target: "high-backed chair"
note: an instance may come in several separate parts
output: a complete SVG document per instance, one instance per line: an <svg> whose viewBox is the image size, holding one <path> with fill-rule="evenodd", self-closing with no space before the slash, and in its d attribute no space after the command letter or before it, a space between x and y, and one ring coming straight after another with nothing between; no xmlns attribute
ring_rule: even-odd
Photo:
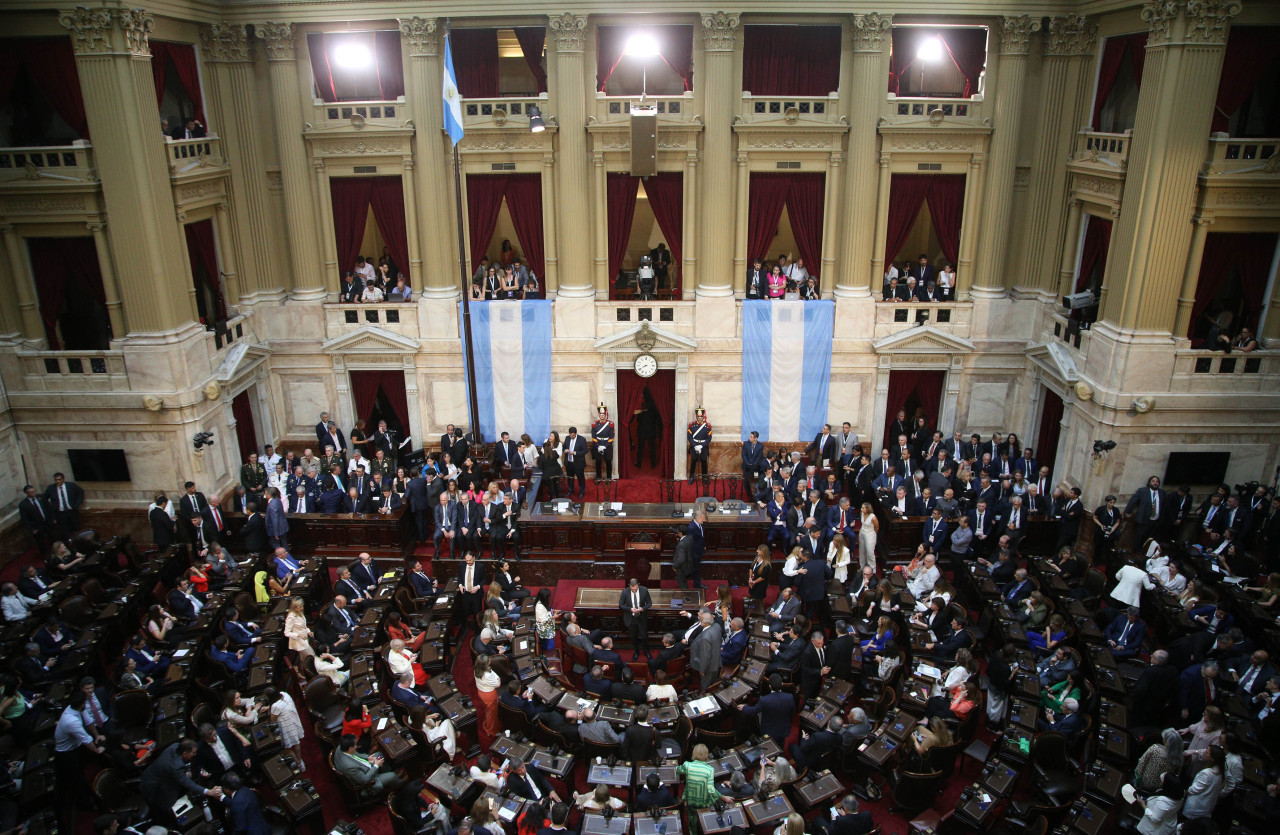
<svg viewBox="0 0 1280 835"><path fill-rule="evenodd" d="M932 806L937 798L939 788L943 779L943 771L936 770L922 773L906 771L900 772L897 784L893 787L893 809L915 813Z"/></svg>

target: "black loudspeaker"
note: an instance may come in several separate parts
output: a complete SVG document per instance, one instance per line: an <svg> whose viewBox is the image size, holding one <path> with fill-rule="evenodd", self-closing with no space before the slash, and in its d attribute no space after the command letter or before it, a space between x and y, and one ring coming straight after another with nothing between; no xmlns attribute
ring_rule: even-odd
<svg viewBox="0 0 1280 835"><path fill-rule="evenodd" d="M656 151L657 108L652 106L644 107L632 106L631 111L631 130L630 145L631 151L630 172L632 176L641 177L651 176L657 174Z"/></svg>
<svg viewBox="0 0 1280 835"><path fill-rule="evenodd" d="M1170 452L1164 479L1165 489L1172 489L1181 484L1206 485L1216 485L1222 483L1225 479L1231 456L1230 451L1217 451L1213 452Z"/></svg>

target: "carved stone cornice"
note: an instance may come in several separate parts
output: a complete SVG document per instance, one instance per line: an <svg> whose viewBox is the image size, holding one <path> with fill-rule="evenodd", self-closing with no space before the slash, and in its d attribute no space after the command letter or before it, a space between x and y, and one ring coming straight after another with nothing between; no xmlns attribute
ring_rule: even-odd
<svg viewBox="0 0 1280 835"><path fill-rule="evenodd" d="M585 35L587 24L587 17L567 12L549 17L549 26L551 31L556 52L561 53L582 53L585 49Z"/></svg>
<svg viewBox="0 0 1280 835"><path fill-rule="evenodd" d="M433 57L439 55L439 34L437 28L437 19L413 17L405 19L399 19L400 29L408 44L410 57Z"/></svg>
<svg viewBox="0 0 1280 835"><path fill-rule="evenodd" d="M1041 20L1027 15L1012 17L1003 17L1000 26L1001 37L1000 48L1000 55L1025 55L1029 52L1032 35L1041 29Z"/></svg>
<svg viewBox="0 0 1280 835"><path fill-rule="evenodd" d="M59 23L71 33L74 51L78 55L129 54L141 57L150 57L149 36L154 27L154 18L142 9L89 9L82 6L60 14Z"/></svg>
<svg viewBox="0 0 1280 835"><path fill-rule="evenodd" d="M733 52L736 44L736 36L740 22L740 15L736 13L728 13L720 11L713 13L705 13L701 15L701 25L705 49L710 52Z"/></svg>
<svg viewBox="0 0 1280 835"><path fill-rule="evenodd" d="M226 63L251 61L246 25L215 22L200 27L200 37L203 56L205 61Z"/></svg>
<svg viewBox="0 0 1280 835"><path fill-rule="evenodd" d="M853 49L856 52L881 52L885 43L887 33L892 29L892 15L884 15L875 12L854 15L851 29Z"/></svg>
<svg viewBox="0 0 1280 835"><path fill-rule="evenodd" d="M256 36L264 41L266 46L269 61L296 61L296 46L294 34L293 23L265 22L254 25Z"/></svg>
<svg viewBox="0 0 1280 835"><path fill-rule="evenodd" d="M1176 41L1200 45L1222 45L1226 43L1229 20L1241 12L1242 4L1237 0L1158 0L1144 4L1141 15L1151 28L1147 46L1160 46Z"/></svg>
<svg viewBox="0 0 1280 835"><path fill-rule="evenodd" d="M1092 55L1096 51L1097 26L1083 15L1069 15L1060 17L1050 17L1049 22L1048 39L1045 49L1046 56L1067 57Z"/></svg>

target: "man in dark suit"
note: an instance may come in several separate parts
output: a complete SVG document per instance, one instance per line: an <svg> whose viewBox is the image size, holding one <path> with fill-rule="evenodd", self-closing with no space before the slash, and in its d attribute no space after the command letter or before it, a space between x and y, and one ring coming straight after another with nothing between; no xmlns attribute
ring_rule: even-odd
<svg viewBox="0 0 1280 835"><path fill-rule="evenodd" d="M222 789L216 786L207 789L194 782L189 773L189 765L195 757L198 749L196 742L188 738L172 744L159 754L143 773L139 785L139 791L153 812L166 821L172 821L174 817L171 808L181 796L190 795L222 798Z"/></svg>
<svg viewBox="0 0 1280 835"><path fill-rule="evenodd" d="M612 681L605 677L603 665L596 663L592 667L588 674L583 679L583 688L587 693L597 696L602 699L609 699L612 695Z"/></svg>
<svg viewBox="0 0 1280 835"><path fill-rule="evenodd" d="M569 487L569 498L573 499L575 495L575 479L577 484L578 499L585 500L585 474L586 460L588 449L586 440L577 433L576 426L571 426L567 435L562 442L562 459Z"/></svg>
<svg viewBox="0 0 1280 835"><path fill-rule="evenodd" d="M423 598L431 596L435 591L435 583L432 577L424 571L422 563L415 559L407 578L413 589L415 598Z"/></svg>
<svg viewBox="0 0 1280 835"><path fill-rule="evenodd" d="M182 621L190 621L195 619L203 605L196 597L190 586L190 582L184 576L179 582L177 586L170 591L167 599L169 612Z"/></svg>
<svg viewBox="0 0 1280 835"><path fill-rule="evenodd" d="M493 472L502 476L504 466L509 466L509 478L523 478L523 461L519 455L517 442L511 440L508 432L503 432L499 441L494 446L492 461Z"/></svg>
<svg viewBox="0 0 1280 835"><path fill-rule="evenodd" d="M837 715L830 719L826 729L813 733L803 732L801 741L792 745L789 749L796 768L801 769L815 765L821 757L829 752L840 750L842 745L841 732L844 726L843 720Z"/></svg>
<svg viewBox="0 0 1280 835"><path fill-rule="evenodd" d="M559 798L549 782L537 767L529 768L522 759L516 758L509 763L509 771L506 787L511 793L526 800L539 801L549 797L558 804Z"/></svg>
<svg viewBox="0 0 1280 835"><path fill-rule="evenodd" d="M271 835L272 830L263 815L257 794L251 789L243 785L241 778L235 771L226 774L221 782L227 807L231 817L232 831L239 835Z"/></svg>
<svg viewBox="0 0 1280 835"><path fill-rule="evenodd" d="M54 473L54 481L46 490L45 497L49 505L53 510L56 523L62 538L66 539L79 530L79 509L84 500L84 492L76 483L66 481L62 472Z"/></svg>
<svg viewBox="0 0 1280 835"><path fill-rule="evenodd" d="M317 499L313 498L307 491L307 487L300 482L289 497L288 514L293 515L317 513L318 509Z"/></svg>
<svg viewBox="0 0 1280 835"><path fill-rule="evenodd" d="M483 526L482 511L479 505L471 500L468 493L460 491L460 496L455 512L456 516L457 532L456 538L461 540L461 546L465 551L472 552L478 551L480 547L480 532Z"/></svg>
<svg viewBox="0 0 1280 835"><path fill-rule="evenodd" d="M265 517L265 523L269 544L273 547L283 547L288 548L287 536L289 527L283 503L278 489L274 487L267 487L265 497L268 502Z"/></svg>
<svg viewBox="0 0 1280 835"><path fill-rule="evenodd" d="M823 677L830 674L831 668L827 662L827 651L825 645L825 637L821 631L815 631L809 640L809 647L804 650L801 659L801 689L805 699L812 699L817 697L821 689Z"/></svg>
<svg viewBox="0 0 1280 835"><path fill-rule="evenodd" d="M245 551L250 554L258 554L268 550L268 540L266 532L265 520L258 507L249 511L244 525L241 530L241 534Z"/></svg>
<svg viewBox="0 0 1280 835"><path fill-rule="evenodd" d="M52 506L46 497L37 495L35 486L28 484L23 487L25 497L19 504L20 519L35 540L37 547L42 553L50 547L56 519Z"/></svg>
<svg viewBox="0 0 1280 835"><path fill-rule="evenodd" d="M591 662L598 664L607 664L612 665L614 679L619 676L624 665L620 654L613 649L613 639L607 636L601 639L600 648L594 651L591 656Z"/></svg>
<svg viewBox="0 0 1280 835"><path fill-rule="evenodd" d="M847 794L836 808L837 814L833 821L826 826L826 835L866 835L875 829L872 813L868 811L860 811L857 798L852 794Z"/></svg>
<svg viewBox="0 0 1280 835"><path fill-rule="evenodd" d="M345 596L340 594L335 596L331 605L324 610L324 618L332 630L339 635L349 635L353 633L357 625L358 621Z"/></svg>
<svg viewBox="0 0 1280 835"><path fill-rule="evenodd" d="M780 636L778 640L770 643L770 647L775 653L772 659L766 666L766 672L771 674L785 670L793 673L798 669L802 656L809 647L809 643L800 635L800 628L796 623L792 623L785 634Z"/></svg>
<svg viewBox="0 0 1280 835"><path fill-rule="evenodd" d="M435 508L435 531L432 537L436 556L442 555L442 542L448 544L450 558L456 557L455 543L459 542L458 503L449 499L448 494L442 492Z"/></svg>
<svg viewBox="0 0 1280 835"><path fill-rule="evenodd" d="M1180 678L1181 704L1181 719L1188 723L1199 721L1203 714L1205 707L1217 704L1219 692L1216 681L1219 671L1218 661L1207 660L1202 663L1193 665L1182 671Z"/></svg>
<svg viewBox="0 0 1280 835"><path fill-rule="evenodd" d="M1175 714L1178 707L1180 690L1179 672L1169 661L1168 651L1157 650L1151 654L1150 664L1143 669L1138 679L1131 687L1128 693L1128 707L1135 715L1140 710L1144 718L1142 725L1161 728L1175 722Z"/></svg>
<svg viewBox="0 0 1280 835"><path fill-rule="evenodd" d="M839 448L835 438L831 433L831 424L824 424L821 431L815 437L805 450L810 457L810 461L815 467L833 466L839 459Z"/></svg>
<svg viewBox="0 0 1280 835"><path fill-rule="evenodd" d="M1167 513L1168 496L1161 488L1161 482L1158 476L1151 476L1144 488L1140 488L1133 494L1124 511L1126 517L1134 520L1135 528L1134 542L1141 546L1151 537L1158 537L1162 532Z"/></svg>
<svg viewBox="0 0 1280 835"><path fill-rule="evenodd" d="M1139 618L1140 611L1137 606L1129 606L1125 617L1115 617L1104 631L1107 645L1113 657L1117 659L1130 658L1134 656L1140 651L1145 634L1146 626Z"/></svg>
<svg viewBox="0 0 1280 835"><path fill-rule="evenodd" d="M47 592L52 585L52 581L41 568L33 565L24 569L21 578L17 581L18 589L24 596L34 599L38 599Z"/></svg>
<svg viewBox="0 0 1280 835"><path fill-rule="evenodd" d="M748 645L748 636L745 630L745 623L742 618L736 617L726 624L727 633L723 638L720 651L722 667L732 668L741 663Z"/></svg>
<svg viewBox="0 0 1280 835"><path fill-rule="evenodd" d="M622 613L623 622L631 638L633 647L633 661L637 660L642 651L648 661L649 653L648 628L648 612L652 605L651 596L647 588L640 585L637 578L630 578L627 589L621 592L618 605Z"/></svg>
<svg viewBox="0 0 1280 835"><path fill-rule="evenodd" d="M502 502L489 504L490 531L490 539L494 560L500 564L504 559L509 548L518 553L520 531L518 524L521 509L510 492L502 493Z"/></svg>
<svg viewBox="0 0 1280 835"><path fill-rule="evenodd" d="M705 533L706 513L700 506L694 513L693 518L687 528L687 533L690 538L690 570L689 574L695 588L705 589L701 576L701 565L705 550Z"/></svg>
<svg viewBox="0 0 1280 835"><path fill-rule="evenodd" d="M656 656L650 659L648 663L651 672L667 669L667 664L683 654L683 647L675 641L675 637L671 632L663 635L663 647Z"/></svg>
<svg viewBox="0 0 1280 835"><path fill-rule="evenodd" d="M745 294L745 299L763 299L767 291L768 278L761 259L755 258L746 273Z"/></svg>
<svg viewBox="0 0 1280 835"><path fill-rule="evenodd" d="M184 485L184 493L179 502L176 514L188 524L193 516L204 514L210 504L203 493L198 491L195 482L187 481Z"/></svg>
<svg viewBox="0 0 1280 835"><path fill-rule="evenodd" d="M465 555L463 564L458 569L458 592L457 603L464 620L473 617L483 609L483 591L487 584L486 574L483 567L476 565L474 553L468 549Z"/></svg>
<svg viewBox="0 0 1280 835"><path fill-rule="evenodd" d="M534 719L552 709L533 700L531 689L522 690L520 681L512 678L500 692L499 701L511 708L522 711L529 719Z"/></svg>
<svg viewBox="0 0 1280 835"><path fill-rule="evenodd" d="M953 437L945 441L943 445L953 462L970 459L972 456L972 449L967 441L965 441L961 431L957 429L953 433Z"/></svg>
<svg viewBox="0 0 1280 835"><path fill-rule="evenodd" d="M360 587L352 578L350 568L343 566L338 570L339 578L334 584L333 588L334 594L346 597L350 605L359 610L363 608L367 602L366 596Z"/></svg>
<svg viewBox="0 0 1280 835"><path fill-rule="evenodd" d="M414 473L407 483L405 497L408 503L409 510L414 516L419 543L426 541L431 525L432 516L435 512L435 503L428 494L428 478L415 468ZM435 480L435 470L429 470L431 480Z"/></svg>
<svg viewBox="0 0 1280 835"><path fill-rule="evenodd" d="M378 585L380 573L369 552L364 552L359 554L357 561L351 564L352 577L358 585L368 593L372 592Z"/></svg>
<svg viewBox="0 0 1280 835"><path fill-rule="evenodd" d="M328 428L330 421L328 412L321 413L319 422L315 426L315 433L319 445L318 449L322 449L329 439Z"/></svg>
<svg viewBox="0 0 1280 835"><path fill-rule="evenodd" d="M831 668L833 677L842 680L851 680L853 676L852 664L854 651L858 644L855 628L842 621L835 621L835 636L827 647L827 662Z"/></svg>
<svg viewBox="0 0 1280 835"><path fill-rule="evenodd" d="M940 554L944 546L948 541L948 527L942 517L942 510L935 505L932 510L930 517L924 524L922 541L927 550L935 554Z"/></svg>
<svg viewBox="0 0 1280 835"><path fill-rule="evenodd" d="M744 487L748 500L752 497L752 487L760 481L765 472L764 447L759 441L759 432L751 431L748 441L742 443L741 459Z"/></svg>
<svg viewBox="0 0 1280 835"><path fill-rule="evenodd" d="M1083 729L1084 724L1083 719L1079 714L1079 702L1073 698L1067 698L1062 701L1062 712L1060 716L1048 710L1044 711L1045 717L1037 721L1037 726L1040 731L1051 731L1063 734L1069 742Z"/></svg>
<svg viewBox="0 0 1280 835"><path fill-rule="evenodd" d="M790 732L792 720L796 707L794 695L784 691L782 677L775 672L769 678L770 692L760 698L755 704L742 708L743 716L758 716L759 728L761 732L782 746Z"/></svg>
<svg viewBox="0 0 1280 835"><path fill-rule="evenodd" d="M929 260L927 254L922 253L917 264L913 265L908 274L916 279L917 287L921 288L925 287L928 283L936 281L936 272L934 268L929 265Z"/></svg>
<svg viewBox="0 0 1280 835"><path fill-rule="evenodd" d="M999 538L995 533L996 521L996 516L989 508L988 503L984 500L979 500L974 510L969 512L969 521L973 534L973 550L976 557L982 558L986 556Z"/></svg>
<svg viewBox="0 0 1280 835"><path fill-rule="evenodd" d="M248 751L238 737L225 726L218 728L211 724L205 723L200 725L198 732L200 739L192 767L199 776L215 785L219 785L225 773L238 769L247 775L251 769L251 762Z"/></svg>
<svg viewBox="0 0 1280 835"><path fill-rule="evenodd" d="M194 139L205 138L207 131L203 124L195 118L191 118L171 129L169 136L176 141L187 139Z"/></svg>
<svg viewBox="0 0 1280 835"><path fill-rule="evenodd" d="M635 707L634 722L625 729L620 749L620 756L622 760L633 763L654 760L659 740L657 729L649 723L649 708L645 703Z"/></svg>
<svg viewBox="0 0 1280 835"><path fill-rule="evenodd" d="M339 512L349 514L365 514L370 512L370 506L367 494L362 493L354 484L348 488ZM269 531L271 519L269 504L268 521Z"/></svg>
<svg viewBox="0 0 1280 835"><path fill-rule="evenodd" d="M163 551L174 543L176 538L176 528L174 520L170 518L167 509L169 502L168 498L163 494L157 494L154 507L149 511L148 518L151 526L154 542L158 550Z"/></svg>
<svg viewBox="0 0 1280 835"><path fill-rule="evenodd" d="M833 575L832 567L823 557L805 550L802 554L802 558L796 591L803 602L806 615L812 620L821 615L827 603L826 588Z"/></svg>

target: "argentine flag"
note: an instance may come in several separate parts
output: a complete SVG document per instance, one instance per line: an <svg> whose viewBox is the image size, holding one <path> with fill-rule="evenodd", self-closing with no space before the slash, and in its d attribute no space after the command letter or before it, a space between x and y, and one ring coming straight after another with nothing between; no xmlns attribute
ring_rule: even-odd
<svg viewBox="0 0 1280 835"><path fill-rule="evenodd" d="M834 313L834 300L790 301L745 300L743 304L743 376L741 432L743 442L748 440L750 432L759 431L761 442L785 442L806 441L819 433L828 416Z"/></svg>
<svg viewBox="0 0 1280 835"><path fill-rule="evenodd" d="M456 76L451 51L449 35L445 36L445 49L443 83L443 126L454 146L464 137L463 122L462 97L457 88Z"/></svg>
<svg viewBox="0 0 1280 835"><path fill-rule="evenodd" d="M472 425L478 425L484 437L497 439L504 430L516 438L526 432L533 438L547 438L550 431L550 366L552 330L552 302L548 300L526 300L522 301L482 301L469 304L475 360L477 403L480 414L472 416Z"/></svg>

